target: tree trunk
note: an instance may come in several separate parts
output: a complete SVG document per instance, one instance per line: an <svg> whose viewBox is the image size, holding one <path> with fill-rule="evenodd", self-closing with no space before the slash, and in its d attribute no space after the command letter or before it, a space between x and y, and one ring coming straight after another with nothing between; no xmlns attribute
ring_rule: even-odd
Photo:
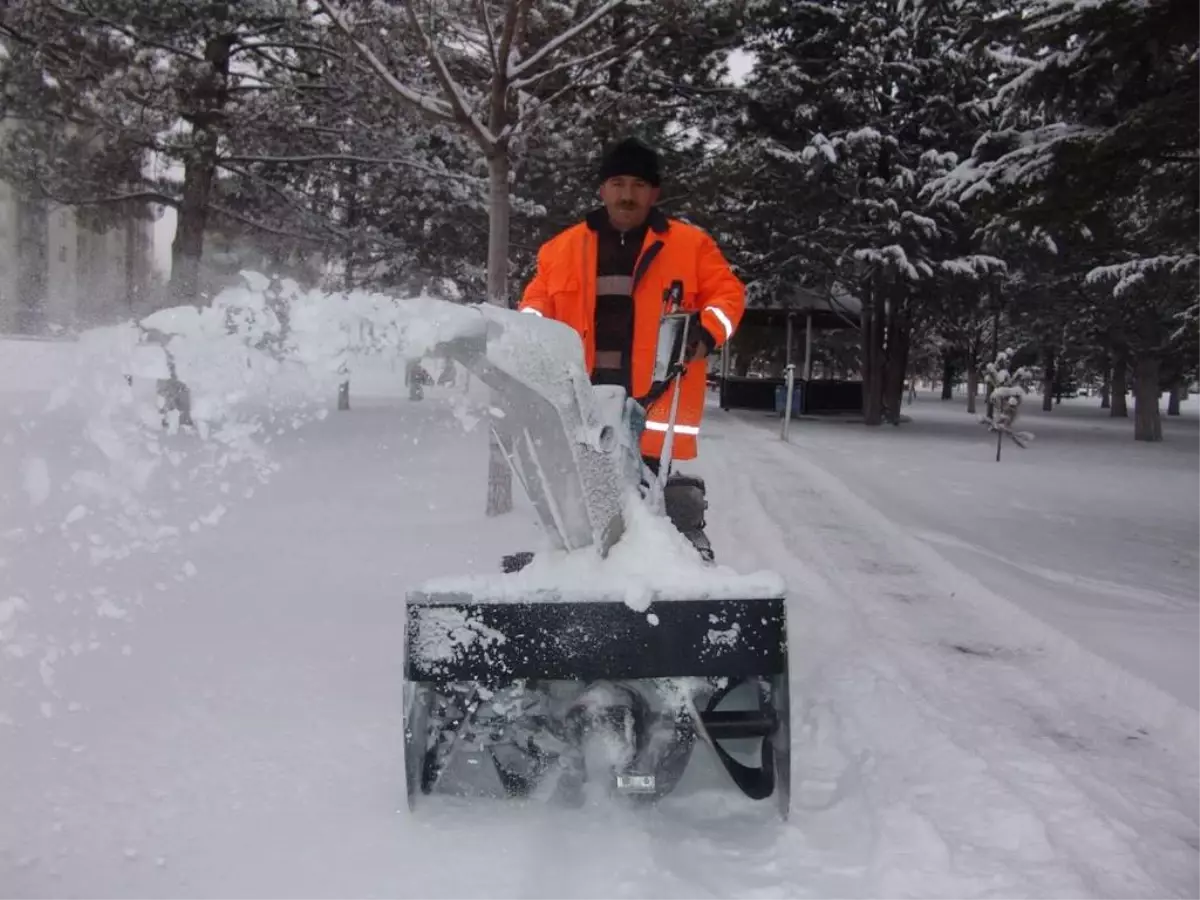
<svg viewBox="0 0 1200 900"><path fill-rule="evenodd" d="M126 307L131 311L140 311L140 297L142 280L140 264L142 249L140 238L140 223L131 210L124 223L124 256L123 263Z"/></svg>
<svg viewBox="0 0 1200 900"><path fill-rule="evenodd" d="M1156 355L1145 353L1138 356L1136 364L1135 408L1135 441L1158 442L1162 440L1162 431L1159 407L1160 389L1159 383L1160 367L1160 358Z"/></svg>
<svg viewBox="0 0 1200 900"><path fill-rule="evenodd" d="M510 223L510 204L508 178L509 162L506 147L499 147L488 157L489 181L488 302L505 308L509 306L507 284ZM486 508L486 516L503 515L513 509L512 474L495 433L491 430L489 440L488 488Z"/></svg>
<svg viewBox="0 0 1200 900"><path fill-rule="evenodd" d="M1186 395L1187 387L1186 381L1182 380L1177 380L1173 382L1170 392L1167 412L1168 416L1181 416L1181 400Z"/></svg>
<svg viewBox="0 0 1200 900"><path fill-rule="evenodd" d="M1053 349L1043 347L1042 409L1046 412L1052 411L1053 407L1055 372L1055 355Z"/></svg>
<svg viewBox="0 0 1200 900"><path fill-rule="evenodd" d="M508 263L510 228L509 161L506 149L502 148L488 158L489 180L489 236L487 265L488 269L488 302L499 306L508 307Z"/></svg>
<svg viewBox="0 0 1200 900"><path fill-rule="evenodd" d="M941 400L945 401L953 399L953 390L954 368L952 363L948 360L944 360L942 368L942 385Z"/></svg>
<svg viewBox="0 0 1200 900"><path fill-rule="evenodd" d="M979 375L979 363L977 350L973 349L969 352L966 376L967 376L967 412L973 415L977 413L977 402Z"/></svg>
<svg viewBox="0 0 1200 900"><path fill-rule="evenodd" d="M1101 389L1101 409L1111 409L1112 376L1112 368L1106 359Z"/></svg>
<svg viewBox="0 0 1200 900"><path fill-rule="evenodd" d="M882 424L883 414L885 306L883 292L877 284L868 289L868 297L863 309L862 325L863 335L863 406L865 424L875 426Z"/></svg>
<svg viewBox="0 0 1200 900"><path fill-rule="evenodd" d="M1124 347L1118 347L1115 352L1112 371L1112 391L1110 417L1128 417L1127 396L1128 349Z"/></svg>
<svg viewBox="0 0 1200 900"><path fill-rule="evenodd" d="M899 425L904 396L910 343L910 323L907 311L896 312L894 304L887 331L887 357L883 389L886 410L893 425Z"/></svg>
<svg viewBox="0 0 1200 900"><path fill-rule="evenodd" d="M352 162L347 173L350 184L347 201L346 226L348 232L352 232L358 226L361 213L359 190L358 167ZM347 245L344 271L343 290L347 292L353 290L356 277L356 258L354 244ZM337 411L347 411L351 410L350 395L350 385L347 369L343 366L338 370L343 379L339 382L337 396Z"/></svg>
<svg viewBox="0 0 1200 900"><path fill-rule="evenodd" d="M200 280L199 276L208 214L208 205L215 173L217 137L213 132L204 129L198 136L194 154L185 165L182 199L179 207L175 235L172 245L172 263L169 291L173 304L195 304L199 298Z"/></svg>
<svg viewBox="0 0 1200 900"><path fill-rule="evenodd" d="M183 186L172 250L172 264L169 293L174 304L194 304L198 302L200 289L200 269L212 190L215 179L219 138L218 123L222 121L228 98L228 81L231 53L234 37L228 34L211 37L204 48L208 68L192 90L182 117L193 125L194 143L185 161Z"/></svg>

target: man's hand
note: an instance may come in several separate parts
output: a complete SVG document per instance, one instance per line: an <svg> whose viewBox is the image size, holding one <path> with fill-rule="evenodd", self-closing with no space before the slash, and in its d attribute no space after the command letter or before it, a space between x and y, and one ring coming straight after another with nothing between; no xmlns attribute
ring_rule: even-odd
<svg viewBox="0 0 1200 900"><path fill-rule="evenodd" d="M704 360L715 345L715 340L705 327L700 323L698 314L692 320L689 334L687 359L688 363Z"/></svg>

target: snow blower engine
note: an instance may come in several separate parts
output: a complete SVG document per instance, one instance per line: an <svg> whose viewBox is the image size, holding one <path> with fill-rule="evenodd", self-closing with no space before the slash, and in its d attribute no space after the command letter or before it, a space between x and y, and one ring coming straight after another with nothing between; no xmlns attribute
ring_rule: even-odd
<svg viewBox="0 0 1200 900"><path fill-rule="evenodd" d="M786 819L791 794L786 601L782 579L770 572L744 575L714 563L702 544L689 544L672 499L694 506L702 480L670 473L672 404L665 452L657 475L644 467L638 445L646 407L619 387L591 385L577 333L560 322L481 304L478 326L434 350L466 367L491 388L490 427L536 513L549 546L541 553L508 557L497 574L442 578L421 584L407 593L404 682L405 766L410 809L432 794L534 799L577 806L596 792L640 803L660 801L678 788L698 748L708 748L717 772L753 801L772 802ZM693 318L677 311L677 299L666 297L655 387L680 377ZM651 566L629 566L649 541L665 558Z"/></svg>

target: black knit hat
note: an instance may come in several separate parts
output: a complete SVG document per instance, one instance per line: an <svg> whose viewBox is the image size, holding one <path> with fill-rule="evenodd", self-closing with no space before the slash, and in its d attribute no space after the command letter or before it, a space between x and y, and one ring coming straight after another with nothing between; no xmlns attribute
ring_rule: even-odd
<svg viewBox="0 0 1200 900"><path fill-rule="evenodd" d="M660 185L661 180L658 154L636 138L631 137L623 140L610 148L603 158L599 174L601 182L613 177L624 175L639 178L656 187Z"/></svg>

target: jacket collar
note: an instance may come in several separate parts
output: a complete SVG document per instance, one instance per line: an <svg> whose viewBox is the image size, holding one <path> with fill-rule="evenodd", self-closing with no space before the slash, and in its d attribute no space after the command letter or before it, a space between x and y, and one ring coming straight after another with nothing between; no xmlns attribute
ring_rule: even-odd
<svg viewBox="0 0 1200 900"><path fill-rule="evenodd" d="M665 234L671 225L667 216L657 207L652 207L648 216L647 223L652 231L660 235ZM590 211L585 218L587 226L592 230L597 232L608 225L607 212L604 206Z"/></svg>

